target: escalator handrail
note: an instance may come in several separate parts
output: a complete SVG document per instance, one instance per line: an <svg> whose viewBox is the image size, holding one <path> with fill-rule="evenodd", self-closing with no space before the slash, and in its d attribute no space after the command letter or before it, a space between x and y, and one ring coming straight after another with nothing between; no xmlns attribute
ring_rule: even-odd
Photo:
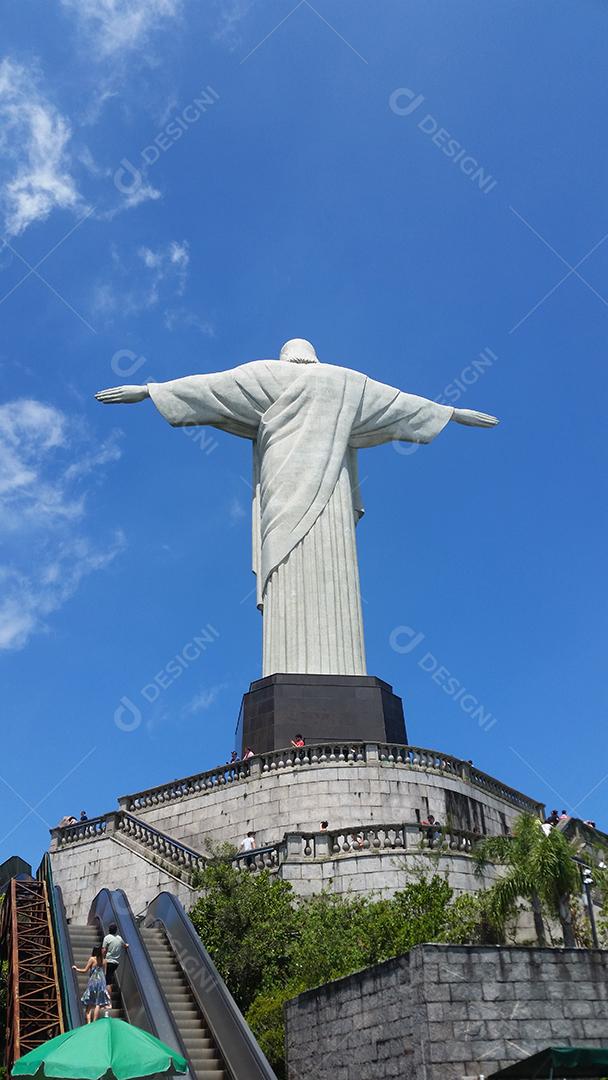
<svg viewBox="0 0 608 1080"><path fill-rule="evenodd" d="M54 933L58 963L65 1024L70 1030L84 1023L85 1019L84 1009L81 1001L76 974L73 970L74 959L61 887L54 885L51 860L46 852L37 871L37 878L46 882L50 908L52 928Z"/></svg>
<svg viewBox="0 0 608 1080"><path fill-rule="evenodd" d="M121 889L116 890L102 889L93 900L87 923L97 925L105 936L111 923L116 923L120 936L129 944L121 962L119 987L126 1016L129 1022L148 1031L179 1052L182 1056L187 1057L184 1045L166 1000L162 987L151 963L125 892Z"/></svg>
<svg viewBox="0 0 608 1080"><path fill-rule="evenodd" d="M144 917L144 925L150 927L159 925L163 928L188 984L231 1075L237 1080L276 1080L276 1076L251 1031L180 902L173 894L164 891L151 902Z"/></svg>
<svg viewBox="0 0 608 1080"><path fill-rule="evenodd" d="M60 962L62 984L65 1000L65 1012L71 1030L85 1022L85 1013L79 990L76 972L73 971L74 959L61 887L53 885L51 894L52 896L51 909Z"/></svg>

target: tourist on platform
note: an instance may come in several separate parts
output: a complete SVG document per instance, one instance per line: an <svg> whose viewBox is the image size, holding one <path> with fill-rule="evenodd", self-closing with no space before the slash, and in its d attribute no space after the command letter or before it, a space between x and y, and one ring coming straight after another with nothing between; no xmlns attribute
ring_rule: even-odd
<svg viewBox="0 0 608 1080"><path fill-rule="evenodd" d="M73 964L73 970L81 974L88 974L89 977L86 990L81 999L86 1011L86 1020L87 1024L99 1018L101 1010L108 1007L108 995L106 979L106 964L101 946L96 946L86 966L82 969Z"/></svg>
<svg viewBox="0 0 608 1080"><path fill-rule="evenodd" d="M421 825L426 828L426 834L428 843L430 847L433 847L435 840L441 836L441 823L433 816L435 815L429 813L428 818L422 821Z"/></svg>
<svg viewBox="0 0 608 1080"><path fill-rule="evenodd" d="M118 929L116 923L111 923L108 928L108 932L105 936L102 943L103 953L106 964L106 981L108 988L112 987L117 969L125 953L129 946L118 933Z"/></svg>
<svg viewBox="0 0 608 1080"><path fill-rule="evenodd" d="M254 753L253 749L248 746L245 751L244 755L243 756L243 760L247 760L255 756L255 751Z"/></svg>
<svg viewBox="0 0 608 1080"><path fill-rule="evenodd" d="M320 830L323 831L327 831L329 822L326 820L320 822Z"/></svg>
<svg viewBox="0 0 608 1080"><path fill-rule="evenodd" d="M301 734L296 734L295 738L291 740L291 745L297 748L303 748L305 745L305 740Z"/></svg>
<svg viewBox="0 0 608 1080"><path fill-rule="evenodd" d="M239 760L238 754L236 750L233 750L230 759L229 764L234 764L238 762Z"/></svg>
<svg viewBox="0 0 608 1080"><path fill-rule="evenodd" d="M252 830L243 838L240 847L241 852L249 853L256 849L255 834ZM249 867L254 862L252 855L247 855L244 861L246 866Z"/></svg>
<svg viewBox="0 0 608 1080"><path fill-rule="evenodd" d="M81 810L80 815L80 822L83 823L88 821L88 816L85 810Z"/></svg>
<svg viewBox="0 0 608 1080"><path fill-rule="evenodd" d="M546 819L546 823L553 826L557 825L560 819L557 810L553 809L550 814Z"/></svg>
<svg viewBox="0 0 608 1080"><path fill-rule="evenodd" d="M72 815L65 815L59 822L59 828L67 827L73 825L78 824L77 819Z"/></svg>
<svg viewBox="0 0 608 1080"><path fill-rule="evenodd" d="M563 809L561 812L559 819L560 821L564 820L568 820L570 816L567 811L567 810Z"/></svg>

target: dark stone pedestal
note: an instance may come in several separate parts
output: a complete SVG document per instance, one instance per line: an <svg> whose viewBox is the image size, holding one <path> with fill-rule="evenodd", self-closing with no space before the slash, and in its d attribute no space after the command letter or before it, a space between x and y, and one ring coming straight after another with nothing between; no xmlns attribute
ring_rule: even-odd
<svg viewBox="0 0 608 1080"><path fill-rule="evenodd" d="M308 744L339 742L391 742L401 744L407 743L402 699L394 694L390 685L373 676L276 674L253 682L243 699L236 735L236 749L242 751L250 746L257 754L288 747L297 733L301 733Z"/></svg>

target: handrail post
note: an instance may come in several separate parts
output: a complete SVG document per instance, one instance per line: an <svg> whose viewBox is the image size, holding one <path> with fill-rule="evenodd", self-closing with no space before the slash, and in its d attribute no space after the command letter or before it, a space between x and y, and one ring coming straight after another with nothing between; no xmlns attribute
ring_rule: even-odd
<svg viewBox="0 0 608 1080"><path fill-rule="evenodd" d="M372 744L367 742L365 745L365 754L366 762L369 763L374 762L374 763L379 761L379 748L377 743Z"/></svg>
<svg viewBox="0 0 608 1080"><path fill-rule="evenodd" d="M404 846L406 850L419 849L421 844L422 835L420 826L417 824L410 824L404 823L403 828L403 834Z"/></svg>
<svg viewBox="0 0 608 1080"><path fill-rule="evenodd" d="M302 853L302 837L301 833L287 833L284 835L284 839L286 850L286 861L288 861L294 857L300 857Z"/></svg>

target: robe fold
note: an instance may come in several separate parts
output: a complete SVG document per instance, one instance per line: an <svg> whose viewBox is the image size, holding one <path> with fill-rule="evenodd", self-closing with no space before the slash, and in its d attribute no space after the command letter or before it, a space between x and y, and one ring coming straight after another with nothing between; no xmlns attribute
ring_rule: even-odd
<svg viewBox="0 0 608 1080"><path fill-rule="evenodd" d="M253 567L257 577L258 604L264 616L263 675L280 672L356 674L366 673L358 570L354 528L363 512L357 482L356 450L394 440L429 443L451 418L454 409L392 388L349 369L326 364L298 364L271 360L250 362L229 371L148 384L150 395L161 414L174 426L209 425L253 441Z"/></svg>

